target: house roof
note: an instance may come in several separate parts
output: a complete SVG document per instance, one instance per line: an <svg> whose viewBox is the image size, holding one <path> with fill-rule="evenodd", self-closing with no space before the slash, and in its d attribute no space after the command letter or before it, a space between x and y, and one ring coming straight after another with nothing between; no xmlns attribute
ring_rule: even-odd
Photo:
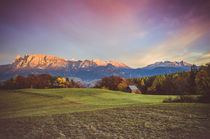
<svg viewBox="0 0 210 139"><path fill-rule="evenodd" d="M132 90L137 90L138 88L134 85L129 85L129 88Z"/></svg>

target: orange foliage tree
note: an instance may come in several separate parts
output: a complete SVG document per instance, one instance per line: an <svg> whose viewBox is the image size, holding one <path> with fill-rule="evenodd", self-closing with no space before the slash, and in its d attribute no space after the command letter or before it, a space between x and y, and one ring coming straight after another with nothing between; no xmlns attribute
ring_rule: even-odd
<svg viewBox="0 0 210 139"><path fill-rule="evenodd" d="M115 76L113 75L109 77L103 77L100 81L96 83L95 88L104 88L112 90L114 90L127 91L128 84L126 79L123 78L119 76Z"/></svg>

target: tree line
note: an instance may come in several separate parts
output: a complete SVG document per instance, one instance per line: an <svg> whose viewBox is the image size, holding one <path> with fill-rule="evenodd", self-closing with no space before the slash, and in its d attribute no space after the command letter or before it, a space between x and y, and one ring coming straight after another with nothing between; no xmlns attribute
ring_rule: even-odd
<svg viewBox="0 0 210 139"><path fill-rule="evenodd" d="M191 68L188 72L183 72L171 74L161 75L160 76L144 77L138 78L128 79L129 83L134 84L140 89L141 89L143 93L148 94L176 94L180 95L195 94L199 94L210 95L210 63L209 63L205 65L204 65L199 68L194 65Z"/></svg>
<svg viewBox="0 0 210 139"><path fill-rule="evenodd" d="M106 89L123 91L127 91L128 85L135 85L140 89L142 93L147 94L153 94L164 95L162 94L171 95L177 95L198 94L209 94L210 92L210 63L207 64L203 66L199 67L193 65L191 68L188 72L181 72L172 74L158 75L160 76L144 77L128 79L127 80L121 77L112 75L112 76L103 78L98 82L96 83L95 88L102 88Z"/></svg>
<svg viewBox="0 0 210 139"><path fill-rule="evenodd" d="M177 95L198 94L202 94L206 96L210 96L210 63L207 64L199 68L194 65L191 67L190 71L171 74L160 75L158 76L146 77L127 79L117 76L113 75L109 77L105 77L95 84L95 88L102 88L106 89L124 91L128 91L128 86L134 84L140 89L142 93L147 94L153 94ZM76 82L67 78L58 77L52 76L49 74L41 74L35 75L30 73L27 77L16 75L15 77L8 80L5 80L3 84L0 84L0 87L4 89L12 89L33 88L79 88L84 87L80 82Z"/></svg>
<svg viewBox="0 0 210 139"><path fill-rule="evenodd" d="M25 77L26 76L16 75L15 77L4 81L2 85L1 83L0 86L2 89L16 89L31 88L35 88L39 89L46 88L83 88L83 85L79 82L75 82L73 79L69 80L69 78L65 78L49 75L51 74L39 74L37 75L33 74L29 74L29 75Z"/></svg>

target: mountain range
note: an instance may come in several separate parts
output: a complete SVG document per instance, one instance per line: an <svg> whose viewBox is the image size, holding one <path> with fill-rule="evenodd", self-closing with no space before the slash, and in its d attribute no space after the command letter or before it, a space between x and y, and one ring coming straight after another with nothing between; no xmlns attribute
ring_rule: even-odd
<svg viewBox="0 0 210 139"><path fill-rule="evenodd" d="M55 76L67 77L76 78L80 80L87 81L91 81L95 80L100 79L105 76L116 75L126 78L130 78L150 76L166 74L179 72L183 71L187 71L191 68L191 64L182 61L180 62L172 62L168 61L162 62L157 62L142 68L137 68L135 69L130 67L125 64L120 62L110 61L104 61L96 59L90 60L75 60L77 59L66 60L58 57L45 55L26 55L23 57L17 56L12 64L0 65L0 79L3 80L10 78L17 74L26 76L31 73L36 74L44 73L48 73Z"/></svg>

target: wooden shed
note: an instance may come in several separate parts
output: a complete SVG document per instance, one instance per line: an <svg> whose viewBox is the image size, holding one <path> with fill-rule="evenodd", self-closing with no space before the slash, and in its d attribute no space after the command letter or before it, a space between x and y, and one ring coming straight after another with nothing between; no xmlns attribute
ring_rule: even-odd
<svg viewBox="0 0 210 139"><path fill-rule="evenodd" d="M128 87L128 91L131 93L142 94L142 92L134 85L129 85Z"/></svg>

